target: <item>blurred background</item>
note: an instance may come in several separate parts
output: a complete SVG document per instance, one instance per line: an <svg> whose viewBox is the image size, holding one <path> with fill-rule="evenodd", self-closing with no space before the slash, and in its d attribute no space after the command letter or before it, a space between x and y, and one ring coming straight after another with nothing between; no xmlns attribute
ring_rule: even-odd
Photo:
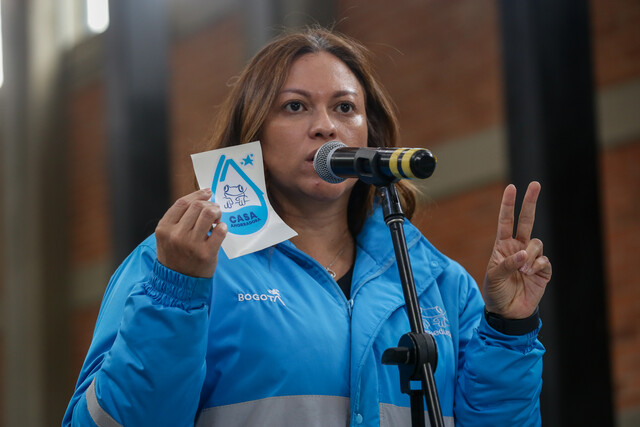
<svg viewBox="0 0 640 427"><path fill-rule="evenodd" d="M502 188L513 181L522 191L530 180L539 180L543 187L534 234L543 239L555 273L541 309L544 324L540 338L547 349L542 400L543 426L597 425L640 426L640 72L640 0L500 0L324 0L1 0L0 101L0 302L0 424L8 427L59 425L90 342L104 289L116 265L151 231L171 202L195 187L189 154L203 151L220 102L247 59L282 29L314 24L328 25L361 41L375 53L378 74L398 106L402 146L431 148L440 161L433 177L419 184L424 196L414 221L428 238L446 254L462 263L480 284L493 242Z"/></svg>

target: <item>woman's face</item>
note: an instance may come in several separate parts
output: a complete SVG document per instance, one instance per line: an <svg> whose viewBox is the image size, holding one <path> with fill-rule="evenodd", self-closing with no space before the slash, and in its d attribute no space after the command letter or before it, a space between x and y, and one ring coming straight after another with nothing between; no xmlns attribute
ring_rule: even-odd
<svg viewBox="0 0 640 427"><path fill-rule="evenodd" d="M264 125L261 137L264 162L269 172L270 191L279 201L283 198L293 202L312 199L323 201L334 201L348 197L356 179L349 179L339 184L329 184L320 179L313 167L313 157L318 148L328 141L337 140L349 146L367 147L367 124L364 92L357 78L341 60L327 52L304 54L292 63L288 76L276 98Z"/></svg>

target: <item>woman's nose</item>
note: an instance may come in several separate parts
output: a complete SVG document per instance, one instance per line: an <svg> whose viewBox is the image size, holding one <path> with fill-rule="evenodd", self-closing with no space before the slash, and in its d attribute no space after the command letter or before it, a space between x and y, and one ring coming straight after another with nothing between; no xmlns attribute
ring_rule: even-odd
<svg viewBox="0 0 640 427"><path fill-rule="evenodd" d="M317 111L313 116L312 121L310 128L310 136L313 138L321 138L326 139L335 138L336 134L336 128L334 123L328 112L323 110Z"/></svg>

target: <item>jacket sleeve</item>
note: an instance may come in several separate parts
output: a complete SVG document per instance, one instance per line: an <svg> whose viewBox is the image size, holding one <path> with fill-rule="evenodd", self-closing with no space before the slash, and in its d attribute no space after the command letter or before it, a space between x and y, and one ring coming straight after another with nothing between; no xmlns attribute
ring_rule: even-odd
<svg viewBox="0 0 640 427"><path fill-rule="evenodd" d="M204 380L208 322L212 280L188 277L168 269L157 261L154 246L142 245L127 258L111 279L101 306L92 342L78 380L74 394L67 409L62 426L106 425L169 426L193 425Z"/></svg>
<svg viewBox="0 0 640 427"><path fill-rule="evenodd" d="M454 405L457 426L492 426L503 425L536 426L541 425L539 398L542 385L542 357L545 347L536 339L540 327L531 333L520 336L505 335L495 330L487 324L483 314L484 303L477 286L471 277L467 277L467 297L462 299L463 306L460 311L460 340L457 382Z"/></svg>

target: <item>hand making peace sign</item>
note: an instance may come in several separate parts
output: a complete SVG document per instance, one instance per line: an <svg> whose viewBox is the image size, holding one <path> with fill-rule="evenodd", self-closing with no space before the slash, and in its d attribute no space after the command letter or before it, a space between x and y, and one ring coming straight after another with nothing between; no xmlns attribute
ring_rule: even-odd
<svg viewBox="0 0 640 427"><path fill-rule="evenodd" d="M536 310L552 274L551 262L543 253L543 243L538 239L531 239L531 233L534 223L536 204L541 187L538 182L531 182L527 188L518 222L516 235L513 239L514 212L516 193L516 188L512 185L507 186L504 192L500 209L496 242L488 265L483 287L483 295L487 311L498 314L506 318L513 319L527 318Z"/></svg>

